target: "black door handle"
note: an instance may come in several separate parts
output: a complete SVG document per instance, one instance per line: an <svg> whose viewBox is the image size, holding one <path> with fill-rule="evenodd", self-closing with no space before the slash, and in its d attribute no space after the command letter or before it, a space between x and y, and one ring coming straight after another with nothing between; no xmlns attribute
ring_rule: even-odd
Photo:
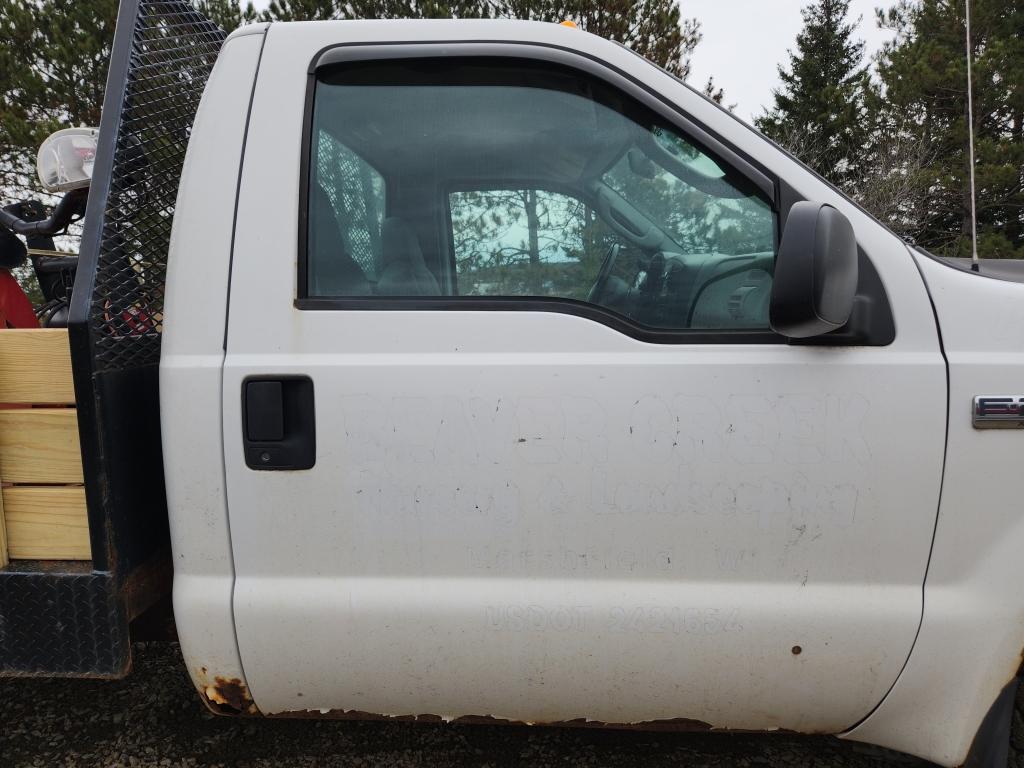
<svg viewBox="0 0 1024 768"><path fill-rule="evenodd" d="M312 380L307 376L258 376L246 378L242 384L243 439L245 460L248 467L258 470L297 470L313 468L316 459L314 390Z"/></svg>

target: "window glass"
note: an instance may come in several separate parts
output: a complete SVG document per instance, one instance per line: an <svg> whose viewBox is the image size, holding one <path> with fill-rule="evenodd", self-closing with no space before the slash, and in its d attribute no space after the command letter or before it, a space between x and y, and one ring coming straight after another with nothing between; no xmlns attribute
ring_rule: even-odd
<svg viewBox="0 0 1024 768"><path fill-rule="evenodd" d="M647 327L667 329L766 328L776 237L774 212L745 179L645 108L599 80L547 63L498 59L368 61L339 67L320 77L316 92L313 133L318 149L310 203L309 295L438 296L552 298L592 303ZM318 259L352 279L323 281ZM330 204L318 210L311 202L318 185ZM345 253L360 271L337 267ZM324 171L319 158L330 157Z"/></svg>
<svg viewBox="0 0 1024 768"><path fill-rule="evenodd" d="M559 193L533 189L511 189L455 192L450 197L454 253L460 294L478 296L539 295L586 299L588 284L596 272L584 243L592 214L579 199Z"/></svg>
<svg viewBox="0 0 1024 768"><path fill-rule="evenodd" d="M739 254L772 251L774 234L772 214L769 205L759 198L752 196L737 197L726 181L720 187L711 182L708 189L702 190L660 165L627 153L603 175L602 180L642 213L661 227L679 249L689 253ZM680 137L663 128L655 128L652 133L658 147L666 149L674 160L678 159L696 174L706 174L713 179L722 179L724 174L715 162Z"/></svg>

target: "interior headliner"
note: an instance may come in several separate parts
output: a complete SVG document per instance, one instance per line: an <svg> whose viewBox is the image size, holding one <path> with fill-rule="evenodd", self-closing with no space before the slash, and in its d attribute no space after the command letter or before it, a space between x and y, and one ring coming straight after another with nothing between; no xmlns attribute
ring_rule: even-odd
<svg viewBox="0 0 1024 768"><path fill-rule="evenodd" d="M461 181L575 180L582 188L615 162L636 138L619 116L599 106L614 100L613 110L631 112L609 88L567 71L564 75L547 64L541 69L524 60L499 60L447 62L435 59L429 61L403 60L344 65L319 78L330 86L317 95L318 122L387 178L400 170L404 176ZM577 93L581 98L567 100L566 93ZM444 88L421 87L444 84Z"/></svg>

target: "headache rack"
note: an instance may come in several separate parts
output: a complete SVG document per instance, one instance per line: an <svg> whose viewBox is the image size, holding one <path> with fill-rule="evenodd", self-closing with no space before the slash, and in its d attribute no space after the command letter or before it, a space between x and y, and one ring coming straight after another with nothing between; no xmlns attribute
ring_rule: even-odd
<svg viewBox="0 0 1024 768"><path fill-rule="evenodd" d="M160 435L158 375L166 259L178 185L189 134L204 87L226 34L186 1L121 0L107 80L96 160L89 194L68 329L0 331L0 633L0 675L122 677L130 668L129 622L170 591L171 566Z"/></svg>

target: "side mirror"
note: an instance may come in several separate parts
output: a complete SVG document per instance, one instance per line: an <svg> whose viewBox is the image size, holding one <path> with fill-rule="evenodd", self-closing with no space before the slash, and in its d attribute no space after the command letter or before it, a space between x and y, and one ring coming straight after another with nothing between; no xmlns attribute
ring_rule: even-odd
<svg viewBox="0 0 1024 768"><path fill-rule="evenodd" d="M791 207L785 227L775 267L770 306L770 324L773 330L789 338L810 338L838 329L847 323L852 312L858 281L858 252L852 224L839 210L826 204L810 202L798 202Z"/></svg>

